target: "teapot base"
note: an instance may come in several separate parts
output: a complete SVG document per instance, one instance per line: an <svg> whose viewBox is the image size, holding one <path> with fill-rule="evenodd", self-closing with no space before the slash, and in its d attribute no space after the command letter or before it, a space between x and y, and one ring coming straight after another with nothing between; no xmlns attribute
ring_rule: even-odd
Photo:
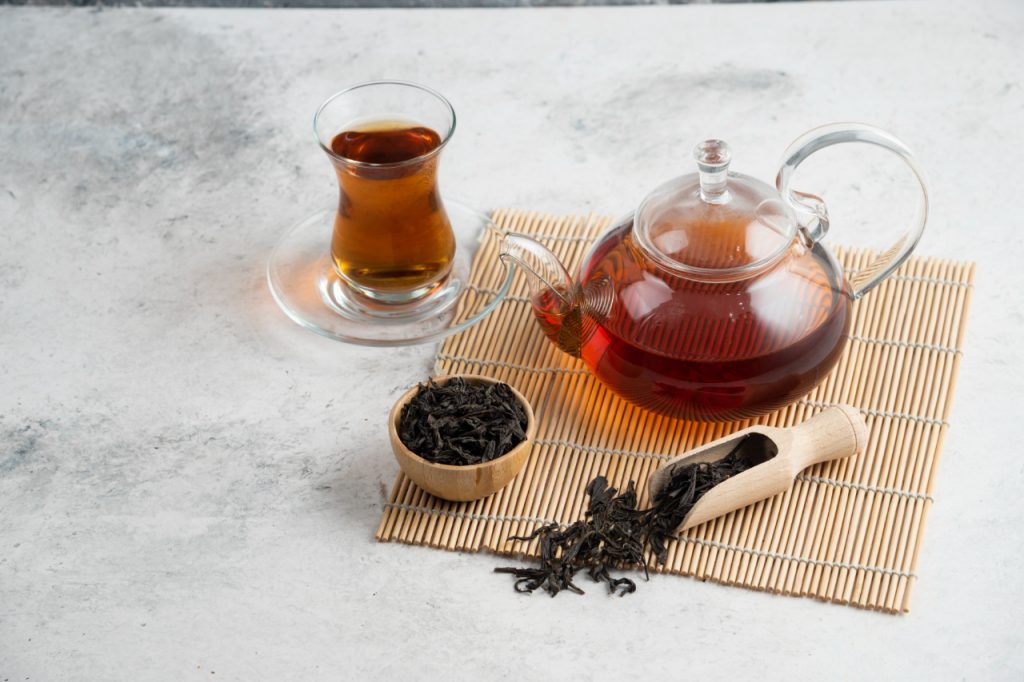
<svg viewBox="0 0 1024 682"><path fill-rule="evenodd" d="M606 329L599 328L583 348L582 358L601 382L619 396L643 408L674 418L696 421L734 421L758 417L778 410L804 397L826 377L838 361L848 334L850 321L848 300L843 298L826 321L797 343L775 351L734 360L707 360L670 358L646 351L620 339Z"/></svg>

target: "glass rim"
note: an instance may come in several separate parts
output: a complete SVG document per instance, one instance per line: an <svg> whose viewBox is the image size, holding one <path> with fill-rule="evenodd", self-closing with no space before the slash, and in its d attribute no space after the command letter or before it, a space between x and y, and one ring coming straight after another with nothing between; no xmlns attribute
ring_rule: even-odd
<svg viewBox="0 0 1024 682"><path fill-rule="evenodd" d="M447 98L434 89L424 85L410 81L398 80L374 80L359 83L345 88L329 96L317 109L313 117L313 131L319 145L329 157L351 166L370 168L391 168L416 163L420 163L440 153L451 138L456 128L457 120L455 110ZM378 163L361 161L340 155L334 152L329 145L325 144L317 129L317 125L321 115L328 106L338 98L357 90L378 85L395 85L407 87L419 90L433 97L442 103L449 114L451 121L449 127L437 147L426 153L406 160L386 163Z"/></svg>

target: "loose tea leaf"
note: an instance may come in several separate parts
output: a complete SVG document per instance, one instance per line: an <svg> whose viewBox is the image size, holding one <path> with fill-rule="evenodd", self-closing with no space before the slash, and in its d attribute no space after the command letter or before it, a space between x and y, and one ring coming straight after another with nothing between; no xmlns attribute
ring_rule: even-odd
<svg viewBox="0 0 1024 682"><path fill-rule="evenodd" d="M564 528L557 523L541 527L528 536L517 536L510 539L527 542L538 538L540 546L540 567L499 567L494 572L512 574L516 579L515 590L524 594L543 589L553 597L563 590L584 593L573 581L577 572L585 568L593 581L607 583L610 592L623 596L636 590L636 585L630 578L613 578L608 569L618 566L641 566L648 577L645 549L649 549L659 563L665 563L667 556L667 541L676 537L675 530L700 497L714 486L774 455L765 451L763 443L748 436L744 438L722 459L676 467L649 509L638 510L634 481L630 481L625 491L619 494L602 475L592 480L586 491L590 499L584 518Z"/></svg>
<svg viewBox="0 0 1024 682"><path fill-rule="evenodd" d="M520 592L531 592L542 588L552 596L563 590L584 593L573 581L577 571L588 567L590 578L596 582L607 582L610 593L618 590L621 595L635 591L635 582L626 578L613 579L608 570L609 566L621 563L630 564L641 563L643 559L642 522L644 512L637 510L637 498L633 482L619 496L603 476L597 476L587 487L590 503L584 519L576 522L563 529L557 523L544 526L528 536L511 538L525 542L539 537L541 564L539 568L508 567L494 569L500 573L512 573L516 578L515 589Z"/></svg>
<svg viewBox="0 0 1024 682"><path fill-rule="evenodd" d="M411 451L431 462L452 465L470 465L489 461L507 453L526 438L527 416L522 404L508 385L470 382L457 377L442 384L431 381L420 385L417 393L402 410L397 429L400 440Z"/></svg>

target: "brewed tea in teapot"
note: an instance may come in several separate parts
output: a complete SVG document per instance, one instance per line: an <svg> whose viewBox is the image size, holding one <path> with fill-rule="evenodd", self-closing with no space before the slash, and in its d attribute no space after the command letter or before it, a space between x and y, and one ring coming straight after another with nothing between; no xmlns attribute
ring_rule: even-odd
<svg viewBox="0 0 1024 682"><path fill-rule="evenodd" d="M634 212L596 240L574 281L548 249L526 236L509 234L503 240L502 258L523 267L529 276L534 313L546 335L561 349L580 358L607 387L633 403L669 416L700 420L738 420L772 412L804 396L824 378L837 362L849 333L851 303L884 279L907 257L920 238L928 207L923 176L906 147L886 132L862 125L834 125L815 130L798 139L787 151L775 188L748 176L729 171L730 151L724 141L710 140L694 149L699 171L667 182L649 195ZM819 198L788 189L793 169L809 154L832 143L864 141L893 151L907 162L921 183L922 199L913 227L851 282L821 241L829 226L825 205Z"/></svg>

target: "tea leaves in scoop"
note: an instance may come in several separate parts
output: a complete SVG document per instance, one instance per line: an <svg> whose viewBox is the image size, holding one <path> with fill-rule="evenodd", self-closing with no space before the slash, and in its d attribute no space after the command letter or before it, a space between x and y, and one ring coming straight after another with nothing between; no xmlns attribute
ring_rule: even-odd
<svg viewBox="0 0 1024 682"><path fill-rule="evenodd" d="M645 520L645 542L660 564L667 560L667 541L676 537L676 529L700 498L715 486L765 460L754 451L760 451L767 447L766 440L759 434L751 434L739 440L725 458L710 462L700 462L674 468L667 484L655 496L653 507L647 511L648 516Z"/></svg>

